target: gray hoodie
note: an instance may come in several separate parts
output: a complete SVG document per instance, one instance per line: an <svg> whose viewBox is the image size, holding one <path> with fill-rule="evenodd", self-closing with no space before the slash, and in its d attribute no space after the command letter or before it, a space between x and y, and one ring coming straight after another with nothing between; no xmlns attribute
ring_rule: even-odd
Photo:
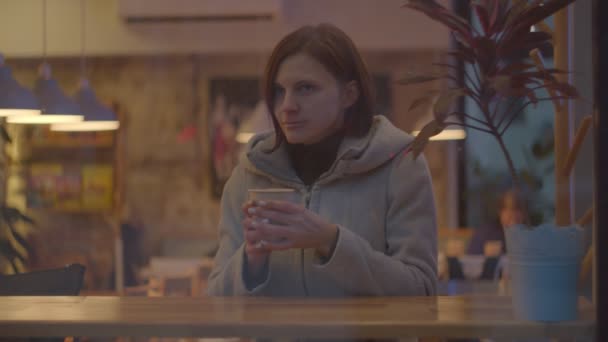
<svg viewBox="0 0 608 342"><path fill-rule="evenodd" d="M277 296L304 297L387 296L433 295L436 291L436 263L437 249L435 208L431 180L425 159L421 156L415 160L404 152L413 138L394 126L384 117L376 116L368 134L361 138L346 137L341 144L334 164L312 186L305 186L292 168L286 151L283 146L269 153L274 141L274 134L266 133L252 138L243 157L225 186L221 206L221 217L219 225L219 249L216 255L214 268L208 280L208 294L215 296ZM339 227L338 241L330 258L324 261L319 260L314 249L295 249L270 254L267 279L253 288L248 288L244 278L244 244L241 207L247 199L247 188L289 187L297 190L303 205Z"/></svg>

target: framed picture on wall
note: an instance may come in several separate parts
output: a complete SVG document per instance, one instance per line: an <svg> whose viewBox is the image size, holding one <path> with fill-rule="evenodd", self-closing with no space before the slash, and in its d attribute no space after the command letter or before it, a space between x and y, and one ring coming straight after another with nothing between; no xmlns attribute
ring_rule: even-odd
<svg viewBox="0 0 608 342"><path fill-rule="evenodd" d="M210 102L209 125L211 171L210 169L212 194L214 198L220 198L225 184L237 163L243 145L237 142L236 136L241 124L252 112L256 105L260 100L260 88L259 79L254 77L245 77L241 78L218 78L210 80Z"/></svg>

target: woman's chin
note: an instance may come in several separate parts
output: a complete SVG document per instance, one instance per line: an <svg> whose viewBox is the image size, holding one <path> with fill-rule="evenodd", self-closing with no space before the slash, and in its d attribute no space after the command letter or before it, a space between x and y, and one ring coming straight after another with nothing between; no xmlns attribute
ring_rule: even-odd
<svg viewBox="0 0 608 342"><path fill-rule="evenodd" d="M307 139L303 136L298 134L285 134L285 137L288 143L293 144L305 144L307 143Z"/></svg>

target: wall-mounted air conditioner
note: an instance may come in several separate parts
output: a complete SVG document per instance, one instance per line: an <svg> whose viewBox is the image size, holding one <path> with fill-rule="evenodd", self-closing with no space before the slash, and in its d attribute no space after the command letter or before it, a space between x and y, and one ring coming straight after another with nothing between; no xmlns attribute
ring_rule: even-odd
<svg viewBox="0 0 608 342"><path fill-rule="evenodd" d="M279 16L281 11L281 0L118 0L118 5L119 15L125 20L131 23L144 22L183 22L234 21L272 20Z"/></svg>

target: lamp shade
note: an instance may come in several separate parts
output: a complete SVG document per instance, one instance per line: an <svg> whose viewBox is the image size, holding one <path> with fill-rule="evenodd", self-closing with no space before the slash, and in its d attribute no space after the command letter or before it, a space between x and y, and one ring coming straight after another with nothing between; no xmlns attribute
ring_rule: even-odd
<svg viewBox="0 0 608 342"><path fill-rule="evenodd" d="M35 88L35 93L41 106L42 114L37 116L10 116L6 119L8 123L23 124L47 124L65 122L73 122L82 121L83 117L80 113L80 109L77 103L68 98L63 92L56 81L50 77L50 68L44 63L41 69L41 76L37 81Z"/></svg>
<svg viewBox="0 0 608 342"><path fill-rule="evenodd" d="M94 131L115 130L119 128L119 122L115 113L110 109L100 103L97 98L94 92L91 88L87 80L83 78L79 89L75 96L76 101L79 105L83 115L84 115L84 121L71 123L59 123L51 125L51 130L56 131Z"/></svg>
<svg viewBox="0 0 608 342"><path fill-rule="evenodd" d="M26 116L39 115L40 113L38 102L33 93L26 88L21 86L13 77L10 68L4 64L2 55L0 55L0 117L15 116Z"/></svg>

